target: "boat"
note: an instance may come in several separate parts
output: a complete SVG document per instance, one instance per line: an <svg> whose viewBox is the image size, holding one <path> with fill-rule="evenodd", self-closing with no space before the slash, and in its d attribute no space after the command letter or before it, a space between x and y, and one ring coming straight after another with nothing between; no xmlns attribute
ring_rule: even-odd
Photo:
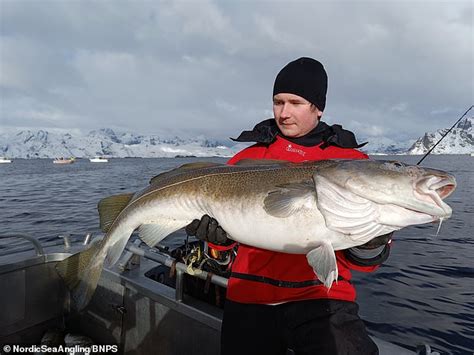
<svg viewBox="0 0 474 355"><path fill-rule="evenodd" d="M12 163L12 160L10 159L8 159L4 157L0 157L0 164L5 163Z"/></svg>
<svg viewBox="0 0 474 355"><path fill-rule="evenodd" d="M101 157L97 156L93 158L89 158L89 161L95 163L104 163L108 162L108 159L107 159L103 157Z"/></svg>
<svg viewBox="0 0 474 355"><path fill-rule="evenodd" d="M179 256L178 248L171 250L162 244L150 249L137 238L130 239L119 261L112 268L104 268L97 288L91 301L85 309L79 313L73 311L66 286L56 272L55 264L73 254L87 248L91 242L98 241L104 236L88 234L82 237L66 235L43 242L26 235L4 236L0 238L13 238L25 240L23 244L8 242L6 249L0 249L0 285L8 285L8 292L0 293L2 312L0 319L0 344L19 344L23 346L30 346L48 343L45 339L52 329L58 331L64 339L59 341L63 345L72 334L80 334L98 345L115 346L119 353L174 355L216 355L220 353L220 336L223 310L214 296L196 297L196 290L204 294L210 285L222 290L227 287L228 278L192 266L203 263L185 264ZM412 351L372 336L377 344L381 355L416 355ZM198 280L206 287L194 287L194 292L189 292L189 283ZM430 354L427 344L419 354ZM287 354L295 354L289 349Z"/></svg>
<svg viewBox="0 0 474 355"><path fill-rule="evenodd" d="M53 162L55 164L71 164L75 162L75 158L65 158L61 157L61 158L54 159Z"/></svg>

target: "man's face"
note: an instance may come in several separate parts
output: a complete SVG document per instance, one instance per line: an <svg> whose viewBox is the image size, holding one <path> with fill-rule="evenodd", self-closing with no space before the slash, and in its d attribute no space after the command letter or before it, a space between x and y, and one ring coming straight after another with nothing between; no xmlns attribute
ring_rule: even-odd
<svg viewBox="0 0 474 355"><path fill-rule="evenodd" d="M278 126L283 135L293 138L304 136L316 127L322 114L322 112L305 99L297 95L286 93L281 93L274 96L273 101L273 110L275 119Z"/></svg>

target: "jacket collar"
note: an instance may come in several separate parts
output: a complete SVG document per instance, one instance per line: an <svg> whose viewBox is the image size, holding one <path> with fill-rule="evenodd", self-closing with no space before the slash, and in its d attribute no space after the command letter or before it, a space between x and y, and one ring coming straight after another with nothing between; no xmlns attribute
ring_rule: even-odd
<svg viewBox="0 0 474 355"><path fill-rule="evenodd" d="M335 125L329 126L324 122L320 121L318 125L310 132L306 136L295 138L286 137L280 132L274 118L271 118L258 123L251 131L243 131L236 139L232 138L231 139L238 142L254 142L268 145L274 142L277 136L278 135L293 143L304 146L315 146L321 143L321 149L324 149L331 145L343 148L360 148L368 142L358 144L353 133L350 131L343 129L341 125Z"/></svg>

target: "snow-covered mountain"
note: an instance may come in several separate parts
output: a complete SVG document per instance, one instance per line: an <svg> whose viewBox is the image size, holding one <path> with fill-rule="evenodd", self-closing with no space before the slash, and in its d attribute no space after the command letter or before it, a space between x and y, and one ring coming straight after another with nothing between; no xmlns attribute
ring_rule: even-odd
<svg viewBox="0 0 474 355"><path fill-rule="evenodd" d="M358 142L368 142L368 144L361 149L370 154L395 154L418 155L424 154L436 144L439 140L449 129L445 129L441 129L433 133L427 132L424 136L417 139L413 139L402 142L393 140L385 137L368 137L364 139L358 138ZM473 129L474 123L474 118L466 118L461 121L438 145L431 154L469 154L474 152L474 133Z"/></svg>
<svg viewBox="0 0 474 355"><path fill-rule="evenodd" d="M249 144L241 144L232 145L231 141L225 144L200 137L189 139L184 139L177 137L165 138L154 135L138 135L130 133L118 133L106 128L83 134L59 133L42 130L35 131L25 130L15 134L6 134L0 135L0 156L15 158L91 157L95 156L116 157L161 157L194 156L198 157L213 156L230 157ZM416 140L401 142L394 141L385 137L357 139L361 142L370 142L361 149L370 154L423 154L435 144L448 129L442 129L432 133L428 133ZM432 153L437 154L468 154L474 152L474 134L473 130L474 118L467 118L459 123L443 140Z"/></svg>
<svg viewBox="0 0 474 355"><path fill-rule="evenodd" d="M474 118L470 117L462 120L453 129L437 146L433 151L432 154L469 154L474 152L474 132L473 128L474 124ZM424 154L436 144L439 140L448 130L447 128L445 129L440 129L433 133L427 133L422 137L418 138L408 150L407 154Z"/></svg>
<svg viewBox="0 0 474 355"><path fill-rule="evenodd" d="M369 137L366 139L358 139L359 142L368 142L361 150L370 154L384 154L391 155L402 154L406 154L409 148L413 143L414 139L408 141L400 142L384 137Z"/></svg>
<svg viewBox="0 0 474 355"><path fill-rule="evenodd" d="M182 139L178 137L170 138L163 138L153 135L146 136L129 133L116 133L111 128L91 131L85 135L65 133L56 133L43 130L34 131L25 130L13 135L0 135L0 155L15 158L27 158L88 157L100 156L111 157L161 157L194 156L200 157L207 156L217 156L228 157L233 155L243 147L238 145L232 147L226 146L219 142L200 137L192 139Z"/></svg>

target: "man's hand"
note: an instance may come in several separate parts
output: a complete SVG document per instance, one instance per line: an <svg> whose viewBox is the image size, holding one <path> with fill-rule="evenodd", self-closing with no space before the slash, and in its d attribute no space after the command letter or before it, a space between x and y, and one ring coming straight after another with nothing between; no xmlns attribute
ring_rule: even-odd
<svg viewBox="0 0 474 355"><path fill-rule="evenodd" d="M368 242L362 245L344 250L346 257L354 264L361 266L372 266L379 265L385 261L386 261L390 253L390 249L389 245L393 234L393 232L387 234L379 236L374 238Z"/></svg>
<svg viewBox="0 0 474 355"><path fill-rule="evenodd" d="M188 225L185 228L186 233L191 236L195 236L197 239L219 245L228 245L234 242L227 237L227 233L221 228L216 220L205 214L201 219L202 220L195 219Z"/></svg>

